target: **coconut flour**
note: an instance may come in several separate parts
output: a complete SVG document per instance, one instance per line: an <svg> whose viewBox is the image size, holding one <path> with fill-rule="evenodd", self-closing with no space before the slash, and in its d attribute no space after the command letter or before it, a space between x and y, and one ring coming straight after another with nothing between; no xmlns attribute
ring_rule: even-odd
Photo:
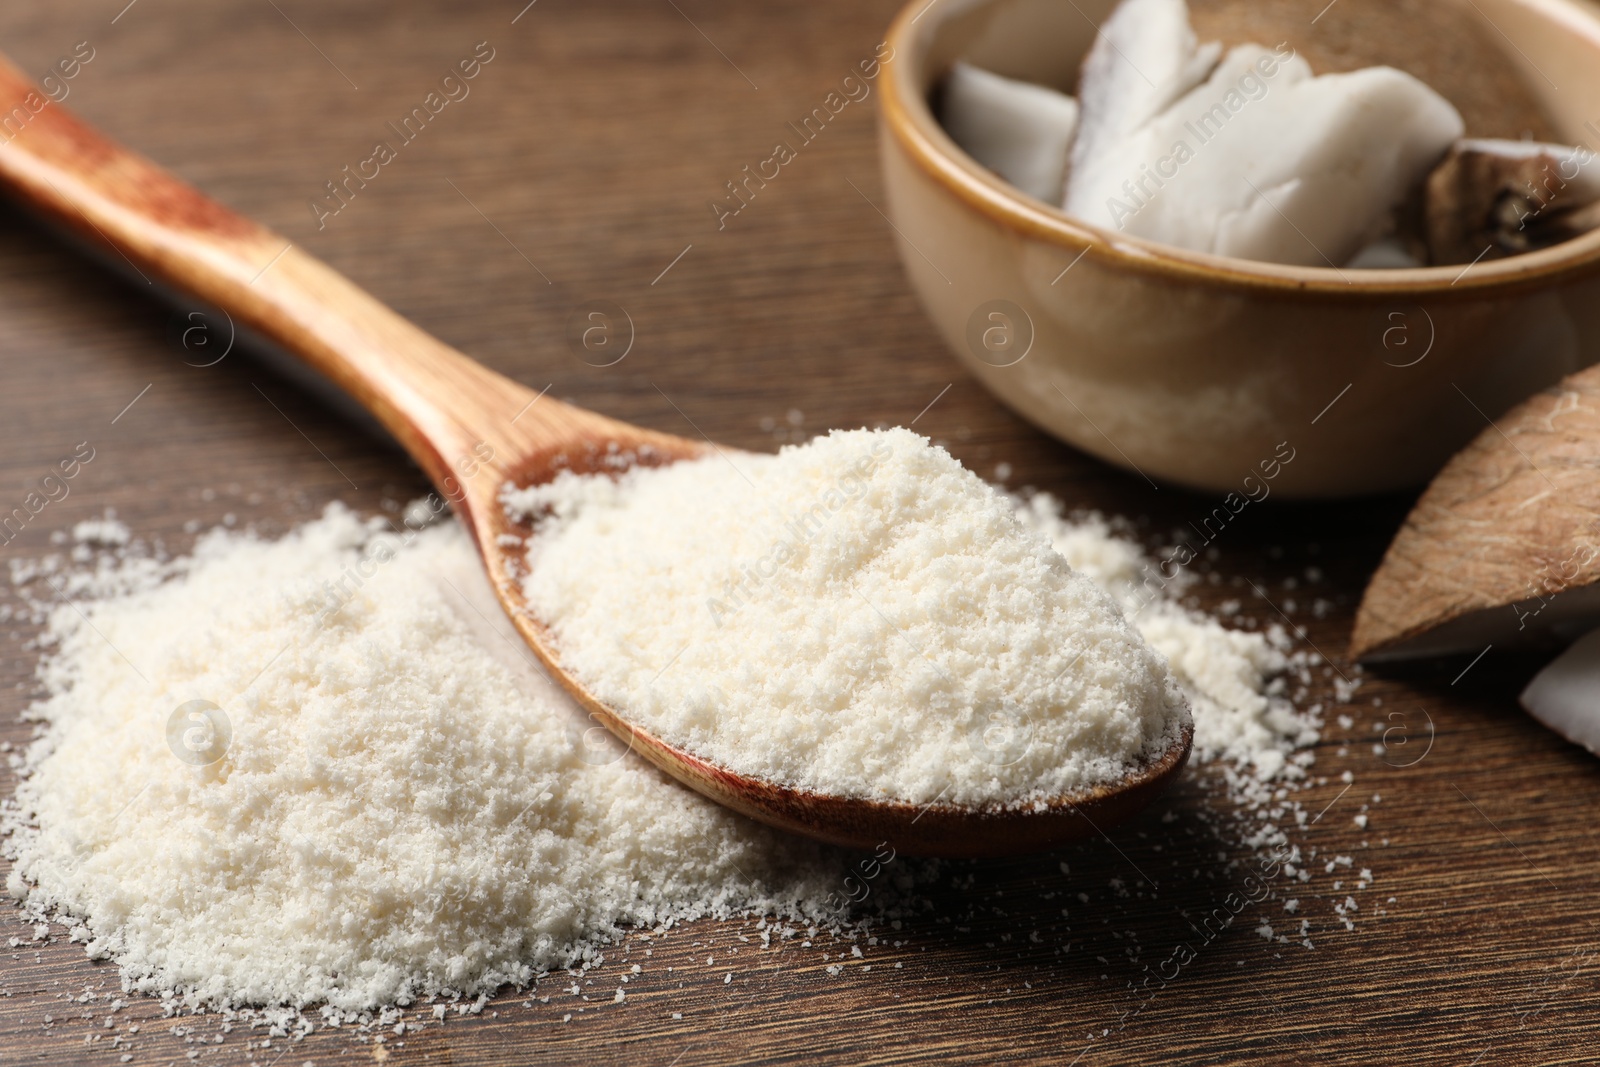
<svg viewBox="0 0 1600 1067"><path fill-rule="evenodd" d="M71 914L91 957L114 957L139 992L181 991L206 1004L328 1005L353 1010L443 993L476 994L570 962L623 925L745 912L796 915L831 888L806 843L783 839L671 783L614 745L543 678L493 598L471 543L454 524L397 537L337 506L275 543L219 531L201 539L192 557L167 568L132 559L120 571L125 589L78 611L61 605L48 618L52 649L40 675L50 695L32 710L50 729L27 758L32 772L19 789L11 893ZM174 713L197 700L221 711L188 712L172 732Z"/></svg>
<svg viewBox="0 0 1600 1067"><path fill-rule="evenodd" d="M906 429L836 432L770 456L712 456L615 476L563 474L548 484L507 494L507 506L536 520L524 590L531 609L555 634L560 660L604 702L669 743L736 772L822 793L917 803L1016 804L1070 794L1123 778L1133 765L1171 748L1190 716L1168 670L1103 589L1071 569L1045 536L1021 522L1011 502L924 438Z"/></svg>
<svg viewBox="0 0 1600 1067"><path fill-rule="evenodd" d="M92 957L116 960L127 987L197 1006L324 1004L324 1014L490 990L571 962L591 961L622 928L659 927L695 917L758 914L811 921L836 914L839 856L754 825L667 781L620 747L543 678L493 600L470 542L453 524L404 530L336 507L276 542L224 529L203 535L187 558L165 561L113 520L80 525L70 551L11 565L29 620L43 625L37 743L12 762L24 778L4 817L14 869L7 886L32 922L60 921ZM997 675L986 684L1045 716L1038 736L988 728L956 747L972 785L986 782L974 753L1015 754L1014 739L1060 738L1052 715L1112 706L1104 694L1134 694L1125 677L1105 677L1059 655L1061 640L1107 671L1129 663L1163 699L1149 736L1167 719L1166 669L1121 619L1117 606L1168 660L1194 711L1197 757L1224 771L1235 806L1280 819L1316 729L1280 695L1286 640L1230 630L1177 604L1185 579L1151 583L1157 570L1116 522L1067 516L1046 494L1012 500L952 475L953 462L912 435L842 435L740 469L769 491L764 497L726 467L743 492L744 535L684 611L701 610L696 636L782 618L785 641L836 669L874 678L891 700L908 700L866 661L884 654L945 708L967 695L950 680L1030 652L1075 680L1039 704ZM778 462L812 492L828 517L778 570L762 564L785 534L781 502L795 498L770 479ZM827 571L862 583L853 615L835 589L831 620L779 602ZM598 483L562 489L579 505L560 522L632 521ZM734 508L702 493L680 502L708 549L715 541L710 508ZM630 619L628 640L654 645L675 607ZM906 781L917 782L915 761L895 762L865 733L858 742ZM940 636L937 622L985 612L998 621ZM1041 582L1067 603L1030 619ZM689 536L687 517L660 526L658 542ZM862 523L851 511L882 510L902 525ZM631 595L602 581L593 594L619 606ZM877 585L898 572L914 578L900 595ZM841 475L827 457L873 461ZM1062 634L1063 616L1086 621L1088 634ZM1248 845L1283 841L1252 823ZM959 532L939 535L932 516L948 513ZM865 528L855 555L844 531ZM998 651L976 637L1019 642ZM930 482L902 480L920 464ZM785 724L802 741L812 726ZM738 674L717 686L751 686Z"/></svg>

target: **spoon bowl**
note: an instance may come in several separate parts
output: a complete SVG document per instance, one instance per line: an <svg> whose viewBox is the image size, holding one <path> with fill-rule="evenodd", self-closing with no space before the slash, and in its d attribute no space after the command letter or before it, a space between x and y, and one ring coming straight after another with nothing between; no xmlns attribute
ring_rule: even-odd
<svg viewBox="0 0 1600 1067"><path fill-rule="evenodd" d="M472 530L498 598L521 635L552 677L596 720L634 751L670 776L724 806L772 826L839 846L870 849L884 842L906 855L964 858L997 857L1043 851L1095 835L1138 813L1160 794L1184 766L1192 746L1193 726L1186 723L1178 742L1130 772L1121 781L1035 804L981 808L830 795L741 774L660 739L598 698L559 662L559 642L526 603L521 582L528 570L522 547L537 534L534 524L510 515L498 501L505 484L538 485L567 470L580 474L614 472L635 465L653 466L702 456L712 449L711 444L647 431L562 404L560 418L603 420L602 436L576 438L555 449L541 451L505 471L506 480L490 484L491 498L477 501L477 521L462 516Z"/></svg>
<svg viewBox="0 0 1600 1067"><path fill-rule="evenodd" d="M120 147L47 98L7 61L0 57L0 115L21 107L30 117L16 137L0 146L0 185L17 200L182 293L210 303L328 377L370 411L420 465L475 541L500 603L539 660L576 701L639 756L714 801L772 826L840 845L871 848L885 842L905 854L972 857L1034 852L1095 834L1141 810L1179 773L1190 751L1193 730L1187 726L1176 744L1116 782L1038 804L980 809L941 804L924 805L820 794L740 774L664 742L604 703L561 666L558 642L523 600L524 546L535 529L506 513L500 499L505 487L541 484L563 471L612 474L634 465L660 465L704 455L714 445L633 426L541 395L476 363L415 326L288 240L224 208L149 161Z"/></svg>

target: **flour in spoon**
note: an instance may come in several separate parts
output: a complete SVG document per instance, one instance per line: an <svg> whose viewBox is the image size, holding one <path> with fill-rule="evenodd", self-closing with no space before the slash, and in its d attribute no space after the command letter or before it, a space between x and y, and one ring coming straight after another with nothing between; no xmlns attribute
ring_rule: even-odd
<svg viewBox="0 0 1600 1067"><path fill-rule="evenodd" d="M1021 522L1011 501L918 434L899 430L837 432L771 456L720 453L659 468L637 468L619 476L563 474L549 484L507 493L508 508L535 519L524 592L533 611L553 631L561 662L604 701L667 742L740 773L822 793L924 804L1022 805L1115 782L1175 743L1190 714L1164 658L1152 649L1103 589L1072 569L1044 535Z"/></svg>

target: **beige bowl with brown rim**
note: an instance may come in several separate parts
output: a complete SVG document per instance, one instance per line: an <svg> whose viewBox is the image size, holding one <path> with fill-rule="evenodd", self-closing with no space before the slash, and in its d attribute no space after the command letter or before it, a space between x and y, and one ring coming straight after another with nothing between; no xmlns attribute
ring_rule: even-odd
<svg viewBox="0 0 1600 1067"><path fill-rule="evenodd" d="M1416 485L1509 405L1600 358L1600 231L1547 250L1470 266L1381 271L1291 267L1189 252L1085 224L1015 189L965 155L942 130L929 105L929 93L958 57L1002 74L1073 90L1078 65L1115 0L913 0L892 25L880 113L880 148L889 209L904 265L925 309L953 351L990 391L1040 427L1079 448L1152 479L1213 491L1334 498ZM1564 0L1437 0L1460 18L1488 19L1507 58L1563 141L1600 147L1600 24L1589 9Z"/></svg>

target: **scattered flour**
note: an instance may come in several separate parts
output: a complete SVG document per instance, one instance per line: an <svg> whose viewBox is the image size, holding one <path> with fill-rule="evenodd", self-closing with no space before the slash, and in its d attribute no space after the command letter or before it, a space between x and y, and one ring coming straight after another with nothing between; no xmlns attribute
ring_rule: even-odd
<svg viewBox="0 0 1600 1067"><path fill-rule="evenodd" d="M665 740L731 770L818 792L923 803L1014 804L1073 793L1126 776L1131 765L1170 749L1189 714L1168 670L1102 589L1067 566L1045 537L1020 522L1009 500L918 434L897 430L836 432L770 456L710 457L612 476L563 474L547 485L507 493L508 507L536 520L524 590L532 610L552 628L563 664L605 701Z"/></svg>
<svg viewBox="0 0 1600 1067"><path fill-rule="evenodd" d="M81 521L73 526L72 539L81 543L112 545L127 545L132 533L126 525L113 517L101 518L103 519Z"/></svg>

